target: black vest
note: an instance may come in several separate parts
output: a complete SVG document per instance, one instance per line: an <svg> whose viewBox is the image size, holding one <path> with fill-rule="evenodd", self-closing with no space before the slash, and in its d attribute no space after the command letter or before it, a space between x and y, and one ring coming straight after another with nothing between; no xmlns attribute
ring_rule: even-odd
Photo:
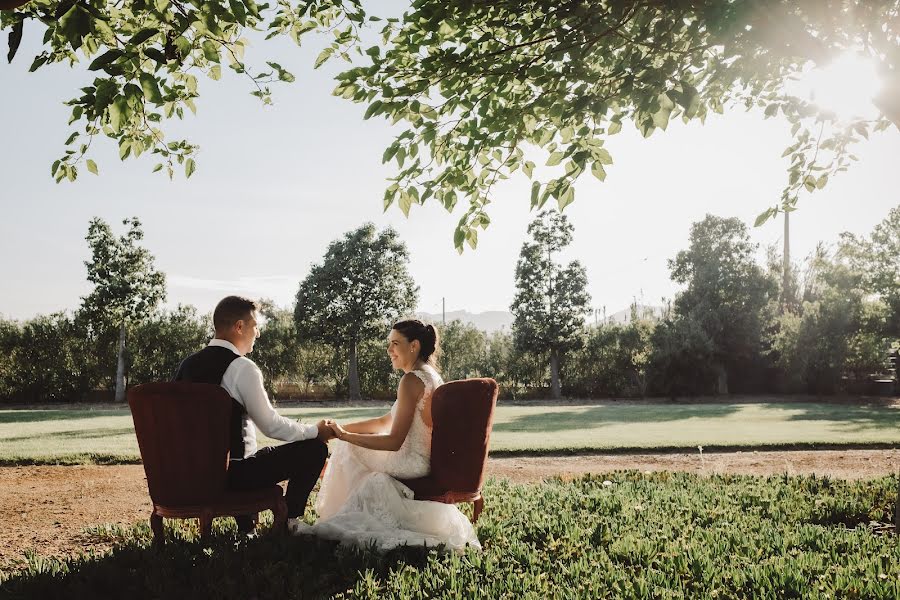
<svg viewBox="0 0 900 600"><path fill-rule="evenodd" d="M174 381L220 385L227 369L234 360L238 358L237 354L227 348L219 346L209 346L183 360L174 377ZM244 458L245 450L243 431L246 409L236 400L232 399L232 410L229 428L229 441L230 455L232 460Z"/></svg>

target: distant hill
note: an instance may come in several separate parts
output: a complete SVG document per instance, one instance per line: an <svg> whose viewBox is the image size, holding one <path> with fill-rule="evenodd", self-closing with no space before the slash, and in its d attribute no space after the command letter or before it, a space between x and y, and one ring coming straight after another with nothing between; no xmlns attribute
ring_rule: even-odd
<svg viewBox="0 0 900 600"><path fill-rule="evenodd" d="M513 322L513 315L507 311L490 311L479 313L471 313L465 310L455 310L446 313L446 321L460 320L465 323L469 323L482 330L491 333L503 329L510 330ZM640 319L659 320L664 312L664 307L645 305L637 305L636 309ZM631 306L606 317L605 322L613 324L627 324L631 319ZM441 314L424 313L417 313L417 317L427 322L439 324L442 318ZM586 320L589 325L595 324L593 312Z"/></svg>
<svg viewBox="0 0 900 600"><path fill-rule="evenodd" d="M665 311L664 307L637 304L636 307L636 312L639 319L656 320L660 320ZM608 316L604 319L606 323L627 324L631 319L632 311L631 306Z"/></svg>
<svg viewBox="0 0 900 600"><path fill-rule="evenodd" d="M491 333L503 329L510 330L513 320L512 314L507 311L488 311L480 313L471 313L465 310L456 310L446 312L446 321L450 322L454 320L459 320L465 323L469 323L482 330ZM442 317L441 313L436 314L426 313L417 313L420 319L436 324L441 323Z"/></svg>

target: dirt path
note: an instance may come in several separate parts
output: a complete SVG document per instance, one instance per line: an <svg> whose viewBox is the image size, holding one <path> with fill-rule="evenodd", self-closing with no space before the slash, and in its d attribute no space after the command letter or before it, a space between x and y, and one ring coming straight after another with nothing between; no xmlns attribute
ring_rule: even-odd
<svg viewBox="0 0 900 600"><path fill-rule="evenodd" d="M124 465L120 466L70 466L0 467L0 569L13 569L21 563L25 550L32 550L42 555L63 555L89 549L102 550L84 530L87 526L105 523L128 525L147 518L151 509L142 465ZM507 478L515 482L534 482L552 476L574 477L588 473L599 473L622 469L686 471L705 475L723 473L762 475L777 474L816 474L848 479L871 478L897 472L900 467L900 449L872 450L743 452L703 454L702 463L698 454L591 455L558 457L518 457L490 459L488 476Z"/></svg>

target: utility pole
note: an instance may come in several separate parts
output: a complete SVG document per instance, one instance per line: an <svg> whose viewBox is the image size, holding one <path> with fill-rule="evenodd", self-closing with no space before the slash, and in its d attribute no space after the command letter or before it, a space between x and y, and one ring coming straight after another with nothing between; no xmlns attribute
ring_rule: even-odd
<svg viewBox="0 0 900 600"><path fill-rule="evenodd" d="M781 306L782 314L787 309L788 301L788 294L790 293L791 279L790 243L789 222L789 212L785 209L784 214L783 256L783 272L782 291Z"/></svg>

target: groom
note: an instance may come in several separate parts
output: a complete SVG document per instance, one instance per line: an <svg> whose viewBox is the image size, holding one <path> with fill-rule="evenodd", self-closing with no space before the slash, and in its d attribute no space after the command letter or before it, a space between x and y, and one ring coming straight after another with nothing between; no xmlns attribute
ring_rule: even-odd
<svg viewBox="0 0 900 600"><path fill-rule="evenodd" d="M288 479L286 497L289 526L303 517L309 494L317 480L327 456L326 442L335 435L323 420L315 424L303 424L281 416L274 409L263 386L263 375L254 362L244 356L251 352L259 333L257 321L257 304L252 300L236 296L229 296L218 302L213 315L215 336L204 349L186 358L179 367L174 379L180 381L221 385L234 400L230 429L230 459L227 478L227 488L237 491L260 489ZM256 428L269 437L290 443L257 449ZM240 532L249 533L255 528L255 514L236 518Z"/></svg>

